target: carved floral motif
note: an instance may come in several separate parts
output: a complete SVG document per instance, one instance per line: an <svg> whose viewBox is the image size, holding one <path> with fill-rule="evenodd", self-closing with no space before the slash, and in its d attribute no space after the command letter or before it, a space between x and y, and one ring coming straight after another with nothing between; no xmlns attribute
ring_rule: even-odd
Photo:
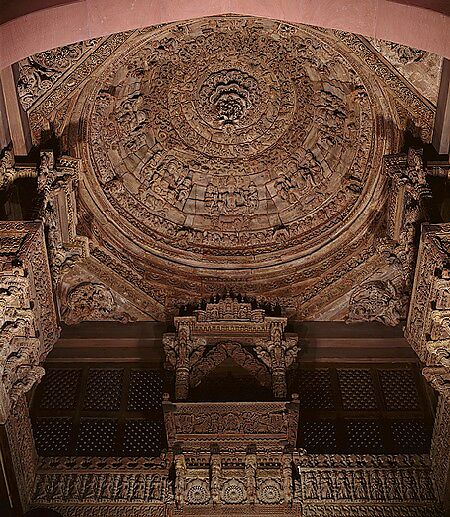
<svg viewBox="0 0 450 517"><path fill-rule="evenodd" d="M117 320L125 323L129 320L129 316L117 308L117 303L112 292L107 286L98 283L84 282L72 288L67 295L66 305L62 316L63 320L69 325L73 325L83 321L100 321Z"/></svg>

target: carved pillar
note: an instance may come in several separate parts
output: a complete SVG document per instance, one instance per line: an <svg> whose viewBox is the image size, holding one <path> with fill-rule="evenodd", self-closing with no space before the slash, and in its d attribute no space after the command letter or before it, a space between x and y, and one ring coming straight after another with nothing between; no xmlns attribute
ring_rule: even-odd
<svg viewBox="0 0 450 517"><path fill-rule="evenodd" d="M0 94L2 95L4 103L4 115L6 115L9 135L11 138L16 155L27 156L32 146L31 135L28 118L19 101L16 87L18 74L18 65L15 64L0 70Z"/></svg>
<svg viewBox="0 0 450 517"><path fill-rule="evenodd" d="M282 471L284 499L287 504L292 503L293 499L293 471L292 467L293 463L293 455L288 453L284 453L282 459Z"/></svg>
<svg viewBox="0 0 450 517"><path fill-rule="evenodd" d="M221 462L221 456L217 451L211 454L210 464L211 474L210 484L211 498L214 505L220 503L221 472L222 467Z"/></svg>
<svg viewBox="0 0 450 517"><path fill-rule="evenodd" d="M1 222L0 227L0 247L3 252L0 261L0 370L1 377L0 392L0 423L5 423L14 404L25 393L42 377L44 371L40 364L52 348L59 334L53 301L52 286L44 239L43 228L40 223L14 222Z"/></svg>
<svg viewBox="0 0 450 517"><path fill-rule="evenodd" d="M196 338L191 336L191 330L192 318L188 317L179 317L174 319L177 331L176 335L170 334L165 334L163 338L163 343L166 356L167 366L175 371L175 396L177 400L186 400L189 393L189 382L191 369L201 357L206 345L206 341L202 338Z"/></svg>
<svg viewBox="0 0 450 517"><path fill-rule="evenodd" d="M245 460L245 474L247 486L247 496L250 504L254 504L256 500L256 493L257 487L256 483L257 475L257 462L256 451L250 450L247 454Z"/></svg>
<svg viewBox="0 0 450 517"><path fill-rule="evenodd" d="M183 454L177 454L174 459L175 469L175 502L177 507L180 508L184 505L184 499L186 479L186 470L187 472L186 462Z"/></svg>
<svg viewBox="0 0 450 517"><path fill-rule="evenodd" d="M421 360L426 366L423 371L424 377L439 394L439 398L433 433L431 453L433 480L440 499L446 503L450 512L450 451L449 447L450 425L450 276L449 272L450 260L450 224L436 225L423 225L416 268L413 292L411 298L408 319L405 331L405 335Z"/></svg>
<svg viewBox="0 0 450 517"><path fill-rule="evenodd" d="M27 401L25 397L21 397L19 401L14 406L5 426L11 463L14 470L14 475L21 506L24 510L29 507L33 495L35 478L37 472L38 458L35 447Z"/></svg>
<svg viewBox="0 0 450 517"><path fill-rule="evenodd" d="M53 298L52 285L45 244L42 224L37 222L0 222L0 248L2 252L0 259L0 424L2 424L13 469L14 483L17 487L22 512L26 508L30 500L36 471L36 455L28 413L28 408L24 395L42 378L44 371L41 365L59 335Z"/></svg>
<svg viewBox="0 0 450 517"><path fill-rule="evenodd" d="M287 394L286 377L286 371L296 358L299 350L297 343L297 337L288 337L284 338L283 332L287 322L285 318L268 318L265 319L270 322L270 326L269 339L261 339L256 342L257 345L255 350L257 355L269 368L272 374L272 388L275 397L279 399L286 398Z"/></svg>

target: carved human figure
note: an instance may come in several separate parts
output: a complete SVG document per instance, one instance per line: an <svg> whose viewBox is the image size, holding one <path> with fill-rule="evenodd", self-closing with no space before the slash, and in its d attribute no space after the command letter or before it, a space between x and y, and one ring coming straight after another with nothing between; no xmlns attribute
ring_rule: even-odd
<svg viewBox="0 0 450 517"><path fill-rule="evenodd" d="M181 508L184 502L185 493L186 473L186 465L184 456L178 454L175 458L175 502L177 507Z"/></svg>
<svg viewBox="0 0 450 517"><path fill-rule="evenodd" d="M347 473L344 471L338 471L336 475L334 490L334 499L351 499L352 495Z"/></svg>
<svg viewBox="0 0 450 517"><path fill-rule="evenodd" d="M284 454L282 460L282 469L283 489L285 502L288 503L292 502L293 494L293 476L292 461L292 457L288 454Z"/></svg>
<svg viewBox="0 0 450 517"><path fill-rule="evenodd" d="M318 498L318 484L317 480L316 473L311 471L303 473L302 477L305 495L305 499L309 499L313 500Z"/></svg>
<svg viewBox="0 0 450 517"><path fill-rule="evenodd" d="M367 487L366 482L364 476L362 472L357 470L353 475L353 492L355 499L367 499L368 496L367 491Z"/></svg>
<svg viewBox="0 0 450 517"><path fill-rule="evenodd" d="M220 501L221 476L221 459L219 454L211 454L211 460L210 464L211 472L210 491L213 504L218 504Z"/></svg>
<svg viewBox="0 0 450 517"><path fill-rule="evenodd" d="M369 473L369 478L370 482L369 485L371 494L373 499L378 500L384 500L383 484L382 479L379 475L379 472L376 470L371 470Z"/></svg>
<svg viewBox="0 0 450 517"><path fill-rule="evenodd" d="M324 500L331 499L333 498L332 487L332 480L329 472L328 471L324 471L320 473L320 499Z"/></svg>

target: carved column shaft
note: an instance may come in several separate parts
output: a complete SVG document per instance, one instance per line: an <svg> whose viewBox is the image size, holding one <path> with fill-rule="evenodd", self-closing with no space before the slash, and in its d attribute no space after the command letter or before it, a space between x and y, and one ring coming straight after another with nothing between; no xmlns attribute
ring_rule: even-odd
<svg viewBox="0 0 450 517"><path fill-rule="evenodd" d="M247 496L250 503L254 504L256 500L256 491L257 487L256 482L256 477L257 473L256 471L257 463L256 454L247 454L245 462L245 469L247 488Z"/></svg>
<svg viewBox="0 0 450 517"><path fill-rule="evenodd" d="M214 504L218 504L220 501L221 472L221 459L220 454L212 454L210 462L211 472L211 478L210 485L211 497Z"/></svg>
<svg viewBox="0 0 450 517"><path fill-rule="evenodd" d="M189 367L176 367L175 390L175 396L177 400L185 400L188 398L189 390Z"/></svg>
<svg viewBox="0 0 450 517"><path fill-rule="evenodd" d="M184 498L186 479L186 464L184 456L181 454L175 456L175 502L177 507L180 508L184 505Z"/></svg>

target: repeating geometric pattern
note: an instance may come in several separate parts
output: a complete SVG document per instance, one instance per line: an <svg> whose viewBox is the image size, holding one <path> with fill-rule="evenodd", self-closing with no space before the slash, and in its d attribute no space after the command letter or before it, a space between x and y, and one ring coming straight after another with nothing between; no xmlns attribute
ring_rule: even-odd
<svg viewBox="0 0 450 517"><path fill-rule="evenodd" d="M334 402L332 393L330 371L329 369L317 369L305 370L301 369L299 372L299 381L300 407L303 409L334 409Z"/></svg>
<svg viewBox="0 0 450 517"><path fill-rule="evenodd" d="M413 453L417 454L428 453L430 449L431 435L431 430L424 420L396 420L391 423L391 430L394 449L396 453Z"/></svg>
<svg viewBox="0 0 450 517"><path fill-rule="evenodd" d="M44 456L63 455L67 454L71 437L72 425L72 419L69 417L39 417L34 420L33 425L33 433L38 454Z"/></svg>
<svg viewBox="0 0 450 517"><path fill-rule="evenodd" d="M162 399L162 394L163 382L161 377L157 371L147 370L143 370L133 369L130 374L130 381L128 397L127 410L130 411L137 411L156 410L161 409Z"/></svg>
<svg viewBox="0 0 450 517"><path fill-rule="evenodd" d="M345 369L338 369L338 374L342 400L344 410L373 410L377 409L377 402L370 369L365 369L347 368Z"/></svg>
<svg viewBox="0 0 450 517"><path fill-rule="evenodd" d="M81 418L79 433L77 438L76 453L84 455L93 455L112 454L115 444L118 426L118 421L115 419L105 419Z"/></svg>
<svg viewBox="0 0 450 517"><path fill-rule="evenodd" d="M42 383L42 392L39 403L40 409L62 409L69 410L74 409L76 403L81 377L82 369L55 369L49 368L44 377Z"/></svg>
<svg viewBox="0 0 450 517"><path fill-rule="evenodd" d="M413 410L420 409L417 390L414 377L412 371L404 369L400 370L392 369L379 370L381 382L385 403L388 410Z"/></svg>
<svg viewBox="0 0 450 517"><path fill-rule="evenodd" d="M122 391L123 369L90 369L88 377L85 399L84 404L84 409L95 410L119 410L120 406Z"/></svg>
<svg viewBox="0 0 450 517"><path fill-rule="evenodd" d="M326 420L304 420L300 426L299 433L299 447L305 449L309 453L331 453L335 452L337 447L336 427L335 422Z"/></svg>
<svg viewBox="0 0 450 517"><path fill-rule="evenodd" d="M123 454L130 456L151 456L158 455L161 450L161 446L163 427L162 422L136 419L126 420L123 445Z"/></svg>
<svg viewBox="0 0 450 517"><path fill-rule="evenodd" d="M348 452L358 454L381 454L383 451L383 442L380 425L376 420L348 420L346 424L348 440Z"/></svg>

